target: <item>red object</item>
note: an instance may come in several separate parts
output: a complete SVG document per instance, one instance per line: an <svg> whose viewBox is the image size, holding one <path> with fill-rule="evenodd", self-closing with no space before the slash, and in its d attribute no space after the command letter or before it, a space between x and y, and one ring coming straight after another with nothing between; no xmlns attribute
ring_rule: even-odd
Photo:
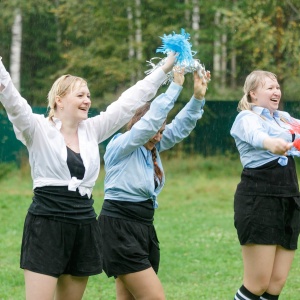
<svg viewBox="0 0 300 300"><path fill-rule="evenodd" d="M294 147L298 150L300 151L300 139L296 139L293 143Z"/></svg>
<svg viewBox="0 0 300 300"><path fill-rule="evenodd" d="M292 117L289 121L285 120L283 121L288 124L289 124L291 128L290 129L289 131L293 134L297 133L300 134L300 125L299 121L293 118Z"/></svg>

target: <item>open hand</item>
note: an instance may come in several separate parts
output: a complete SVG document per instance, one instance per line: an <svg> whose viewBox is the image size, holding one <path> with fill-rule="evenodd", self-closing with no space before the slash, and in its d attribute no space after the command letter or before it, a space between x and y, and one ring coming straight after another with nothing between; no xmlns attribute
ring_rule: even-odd
<svg viewBox="0 0 300 300"><path fill-rule="evenodd" d="M176 66L173 68L174 76L174 82L177 84L182 86L184 82L185 79L184 74L184 68L182 67Z"/></svg>
<svg viewBox="0 0 300 300"><path fill-rule="evenodd" d="M195 98L200 100L204 98L205 95L207 90L208 80L207 81L203 75L201 78L196 70L194 73L194 96ZM210 72L208 71L206 71L206 76L209 80L210 78Z"/></svg>

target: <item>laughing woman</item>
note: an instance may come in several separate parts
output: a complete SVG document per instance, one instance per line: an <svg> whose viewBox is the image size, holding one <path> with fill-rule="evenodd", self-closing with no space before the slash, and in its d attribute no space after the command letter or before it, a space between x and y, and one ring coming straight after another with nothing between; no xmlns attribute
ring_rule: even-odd
<svg viewBox="0 0 300 300"><path fill-rule="evenodd" d="M292 143L295 138L299 138L299 130L295 130L293 123L299 126L299 122L291 117L288 113L278 110L281 94L280 86L274 73L258 70L247 76L244 86L244 95L238 106L239 113L234 122L231 132L239 152L243 168L240 182L237 187L234 198L234 222L242 249L244 268L244 275L243 284L236 293L234 300L273 300L278 299L286 281L297 247L300 228L300 202L298 182L293 154L299 155L299 151L295 151Z"/></svg>
<svg viewBox="0 0 300 300"><path fill-rule="evenodd" d="M164 65L126 91L102 113L92 118L88 118L88 112L91 105L90 91L85 80L79 77L68 75L63 75L55 81L48 95L49 116L34 114L28 103L19 93L14 86L9 75L0 59L0 99L7 112L9 119L13 124L16 136L28 149L33 183L33 200L28 210L24 226L21 254L20 265L24 271L27 300L51 300L55 299L68 300L82 299L88 280L88 276L102 273L102 241L93 205L92 191L100 169L100 161L98 144L108 138L129 121L139 107L154 96L160 86L167 78L166 74L172 70L176 58L174 54L170 54Z"/></svg>

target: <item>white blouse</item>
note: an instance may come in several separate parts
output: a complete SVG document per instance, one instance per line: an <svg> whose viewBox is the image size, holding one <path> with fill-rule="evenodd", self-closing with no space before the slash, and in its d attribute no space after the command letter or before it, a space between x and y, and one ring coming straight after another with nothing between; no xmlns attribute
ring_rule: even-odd
<svg viewBox="0 0 300 300"><path fill-rule="evenodd" d="M137 108L154 97L158 89L167 77L164 71L160 68L150 74L123 93L118 100L109 105L105 111L96 116L83 121L79 124L78 133L80 153L85 169L85 174L83 179L79 180L75 177L71 178L67 163L67 151L64 139L60 132L61 122L59 119L54 119L54 123L49 121L48 117L33 113L31 108L25 99L22 97L14 86L8 73L0 60L0 84L5 87L0 94L0 100L7 112L9 120L13 123L14 130L17 138L27 147L29 154L29 160L31 167L31 174L33 181L33 188L45 186L68 186L69 190L74 191L78 188L82 196L86 194L91 197L93 187L98 177L100 169L100 160L98 144L105 140L127 123L133 115Z"/></svg>

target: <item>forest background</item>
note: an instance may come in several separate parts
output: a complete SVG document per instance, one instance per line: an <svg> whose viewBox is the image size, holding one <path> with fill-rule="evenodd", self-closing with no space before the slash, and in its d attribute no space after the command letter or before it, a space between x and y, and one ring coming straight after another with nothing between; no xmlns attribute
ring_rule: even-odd
<svg viewBox="0 0 300 300"><path fill-rule="evenodd" d="M197 52L194 57L200 60L211 73L212 77L206 97L210 103L205 106L205 114L185 143L175 147L173 152L198 153L205 155L236 153L234 142L229 133L233 121L236 115L237 101L243 96L243 84L246 76L254 69L265 69L276 73L283 93L280 109L288 110L295 118L300 118L299 94L300 64L300 2L296 0L254 0L216 0L212 1L190 0L167 0L163 1L149 0L38 0L0 0L0 54L17 88L37 113L46 113L47 101L47 94L54 80L63 74L69 73L85 78L88 82L92 98L92 108L90 116L104 109L126 89L145 76L145 71L151 69L148 61L155 57L166 57L161 53L156 53L157 48L161 46L164 34L180 33L181 27L189 33L193 51ZM0 104L0 161L7 162L17 160L21 149L25 150L23 146L15 137L3 107ZM183 90L174 109L170 114L171 119L192 95L193 83L191 74L187 74ZM167 86L162 86L158 93L165 90ZM99 147L104 151L105 143Z"/></svg>
<svg viewBox="0 0 300 300"><path fill-rule="evenodd" d="M94 108L101 109L114 100L120 93L145 76L144 72L149 69L147 61L156 56L165 57L161 53L157 55L156 50L161 44L161 37L165 34L179 33L182 27L191 35L192 50L197 51L195 58L199 59L212 74L212 79L206 99L221 100L239 100L243 93L242 88L246 75L255 69L265 69L276 73L284 94L283 100L300 101L299 85L300 73L300 2L296 0L277 1L273 0L216 0L212 1L190 0L166 0L162 1L152 0L38 0L0 0L0 54L15 83L24 97L34 106L46 106L46 96L54 80L62 74L69 73L86 78L91 91ZM181 98L190 97L192 85L192 76L188 76Z"/></svg>

